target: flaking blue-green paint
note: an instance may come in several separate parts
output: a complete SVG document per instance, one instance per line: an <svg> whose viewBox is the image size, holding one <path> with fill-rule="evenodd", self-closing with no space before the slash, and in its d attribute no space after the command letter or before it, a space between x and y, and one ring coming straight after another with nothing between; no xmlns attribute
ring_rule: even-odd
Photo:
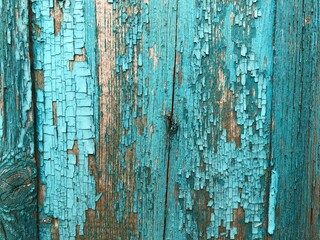
<svg viewBox="0 0 320 240"><path fill-rule="evenodd" d="M175 115L180 125L177 135L173 138L170 162L169 192L167 232L166 239L207 238L223 236L233 239L237 236L245 238L261 238L267 233L264 227L265 215L265 176L268 170L268 164L270 138L269 131L271 111L271 78L273 61L272 42L274 1L257 1L218 3L214 1L189 1L179 4L178 15L178 43L177 51L181 60L179 64L182 71L182 85L176 85L175 94ZM222 115L228 111L234 111L236 126L240 128L240 144L227 139L227 129L223 125L226 120ZM232 221L239 221L233 213L240 207L244 210L244 220L243 227L247 229L244 237ZM208 205L205 211L210 213L208 221L199 217L204 215L198 204ZM200 203L196 200L202 198L206 201ZM225 232L221 232L220 228L225 228Z"/></svg>
<svg viewBox="0 0 320 240"><path fill-rule="evenodd" d="M121 155L115 184L118 198L113 205L117 222L125 225L129 212L137 213L138 235L143 238L153 237L169 239L176 238L180 239L201 237L208 238L222 236L233 238L241 233L233 225L235 209L242 208L244 212L243 228L248 228L242 237L261 238L266 234L265 223L267 197L265 193L268 166L270 117L271 113L271 80L273 57L272 47L273 15L274 2L250 1L243 3L217 3L213 1L166 2L156 6L154 2L143 3L139 1L126 2L118 1L109 1L113 6L116 17L113 27L116 42L115 73L121 93L119 97L122 135L120 145ZM231 110L236 126L240 129L238 142L228 139L229 129L225 129L223 113ZM197 195L209 195L204 204L212 214L207 222L197 217L201 212L197 207ZM122 178L132 167L134 161L134 175L134 194ZM106 136L106 142L114 141L114 133ZM220 227L225 227L227 232L219 232ZM135 152L128 160L128 151ZM227 108L218 102L228 102ZM146 121L139 126L139 122L145 117ZM111 173L113 168L110 164L107 171ZM168 170L169 182L164 179ZM133 197L133 208L128 202ZM233 95L232 100L224 94ZM153 225L155 220L159 222L158 226Z"/></svg>
<svg viewBox="0 0 320 240"><path fill-rule="evenodd" d="M276 205L276 201L278 189L278 176L276 171L274 170L272 170L271 175L271 181L269 193L269 199L268 218L268 232L269 234L273 234L275 230L275 225L276 225L275 221L276 215L275 211Z"/></svg>
<svg viewBox="0 0 320 240"><path fill-rule="evenodd" d="M115 85L119 83L119 98L121 142L119 146L121 169L117 174L115 184L104 190L106 194L96 192L93 176L88 168L88 157L95 154L95 143L99 134L98 119L98 88L96 83L95 14L94 2L74 1L58 1L64 15L60 32L55 36L53 22L53 1L34 1L33 2L34 19L34 66L36 72L44 75L44 81L36 78L38 151L40 155L41 194L45 197L44 203L40 202L40 238L52 239L52 227L49 223L58 224L60 239L74 239L77 225L81 236L87 210L96 208L94 203L110 193L118 196L112 207L115 212L115 219L100 219L100 212L95 212L100 222L116 222L121 225L128 220L128 213L136 213L138 226L131 238L173 239L223 237L232 238L263 238L267 231L275 237L319 238L319 189L318 144L319 128L315 127L320 118L318 105L320 93L318 68L319 2L312 0L286 2L279 0L275 37L276 61L275 74L273 148L272 164L268 164L269 154L269 135L271 96L273 8L274 1L249 0L245 2L190 1L186 2L130 1L107 1L113 4L117 19L114 23L114 35L117 40L115 68ZM28 5L26 0L20 1L0 1L0 11L4 21L0 25L0 196L0 238L37 238L33 212L35 205L35 172L33 140L30 64L28 53ZM239 139L230 135L230 127L223 123L229 121L224 113L232 110L231 116L240 130ZM75 62L75 55L82 55L83 46L86 50L85 62ZM235 211L239 207L244 211L244 224ZM124 227L113 236L130 236ZM267 178L271 178L269 195L265 192ZM105 135L107 142L114 141L114 135ZM79 156L72 149L77 140ZM114 174L110 164L106 166L109 175ZM79 202L74 201L77 196L82 196ZM169 170L169 183L165 178ZM133 169L134 174L125 175ZM203 218L208 211L208 220Z"/></svg>
<svg viewBox="0 0 320 240"><path fill-rule="evenodd" d="M96 184L93 176L88 169L88 157L95 154L95 148L97 120L97 83L95 75L95 54L93 41L95 41L94 2L86 2L82 0L64 1L57 1L58 5L54 6L54 0L32 1L34 32L33 54L34 58L34 70L43 72L43 88L36 89L38 147L40 162L40 183L43 187L44 202L39 207L40 237L51 240L51 225L46 223L48 218L58 219L58 226L60 239L76 239L76 227L79 226L79 235L83 235L83 230L86 219L86 210L95 208L95 203L99 198L96 192ZM54 12L58 6L63 15L62 19L54 19ZM61 30L55 34L54 21L61 21ZM75 57L86 53L84 60L78 62Z"/></svg>
<svg viewBox="0 0 320 240"><path fill-rule="evenodd" d="M120 176L130 168L134 168L134 183L135 191L131 193L121 179L117 184L118 199L113 206L119 224L125 221L124 216L128 216L128 212L133 212L137 214L138 229L135 237L159 239L163 238L165 207L166 177L166 163L168 146L167 123L166 115L170 114L172 101L172 77L174 65L176 1L161 2L157 1L132 1L128 2L118 1L110 1L117 15L114 27L114 31L117 43L115 62L116 79L120 82L121 90L121 122L122 133L120 146L122 173L119 172ZM128 165L126 154L128 150L134 151L134 159L129 159L134 165ZM133 207L128 206L126 199L134 199ZM107 136L107 141L115 141L111 136ZM139 121L143 122L139 127Z"/></svg>

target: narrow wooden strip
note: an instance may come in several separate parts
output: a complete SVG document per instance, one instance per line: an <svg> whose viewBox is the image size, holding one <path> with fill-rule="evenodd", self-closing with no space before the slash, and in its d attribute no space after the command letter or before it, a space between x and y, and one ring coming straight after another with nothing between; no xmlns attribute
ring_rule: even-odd
<svg viewBox="0 0 320 240"><path fill-rule="evenodd" d="M99 84L101 91L99 98L100 129L99 150L99 159L91 166L94 170L97 184L97 191L102 193L97 205L97 210L88 212L88 219L86 223L84 239L162 239L164 230L166 178L169 137L167 130L168 121L166 115L170 115L172 102L172 77L174 66L174 55L176 19L176 1L100 1L96 2L97 31L99 55L98 66Z"/></svg>
<svg viewBox="0 0 320 240"><path fill-rule="evenodd" d="M28 0L17 1L13 0L8 1L0 0L0 14L1 18L0 25L0 239L37 239L37 217L36 208L37 204L36 193L36 166L34 156L34 140L32 90L32 84L30 70L29 41L29 23Z"/></svg>
<svg viewBox="0 0 320 240"><path fill-rule="evenodd" d="M319 231L320 227L319 214L320 175L319 168L320 164L319 143L320 130L319 126L320 116L320 80L319 70L320 64L319 39L320 35L319 28L320 5L318 1L311 0L297 1L277 1L277 10L275 42L275 63L273 96L274 100L272 138L272 156L279 179L276 213L276 220L275 239L320 239Z"/></svg>
<svg viewBox="0 0 320 240"><path fill-rule="evenodd" d="M271 120L271 80L273 61L272 41L274 12L274 1L200 1L190 0L188 1L179 1L178 9L176 63L174 99L174 121L179 129L173 136L170 160L167 232L166 239L260 239L267 236L268 171L270 141L269 128Z"/></svg>
<svg viewBox="0 0 320 240"><path fill-rule="evenodd" d="M96 203L101 195L96 192L96 182L90 165L95 162L96 146L98 139L98 132L96 124L98 119L97 104L97 81L95 75L95 28L94 1L72 0L59 1L55 0L34 0L32 7L34 15L33 22L33 62L37 85L36 93L37 113L37 132L38 150L40 161L40 188L39 205L40 239L73 239L84 234L84 226L86 219L86 212L95 209Z"/></svg>

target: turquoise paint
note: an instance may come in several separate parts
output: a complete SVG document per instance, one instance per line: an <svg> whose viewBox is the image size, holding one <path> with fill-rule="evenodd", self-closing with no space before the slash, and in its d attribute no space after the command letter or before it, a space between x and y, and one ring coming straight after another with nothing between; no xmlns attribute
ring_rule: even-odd
<svg viewBox="0 0 320 240"><path fill-rule="evenodd" d="M1 123L2 134L0 134L6 138L1 143L2 151L9 151L15 149L17 139L24 138L24 133L27 131L30 124L32 125L29 118L29 114L31 110L32 98L30 68L28 37L28 23L28 8L27 1L25 0L21 2L21 6L15 1L3 3L0 10L4 16L4 21L1 25L1 63L0 68L1 72L1 86L2 90L1 95L1 108L2 110ZM28 136L27 147L31 147L32 145L32 135ZM16 97L15 95L18 91L21 96L16 104ZM5 125L12 124L12 129ZM13 114L6 114L11 110ZM8 67L9 63L13 65L12 67ZM33 132L30 125L29 131ZM17 18L13 17L16 13ZM29 145L30 140L31 144Z"/></svg>
<svg viewBox="0 0 320 240"><path fill-rule="evenodd" d="M275 58L274 72L273 105L272 154L272 159L274 163L274 169L278 174L278 193L276 207L277 211L274 238L281 239L320 239L320 233L319 194L320 190L319 157L319 143L320 129L318 124L320 119L319 110L320 83L319 66L320 62L319 43L320 36L319 27L320 5L319 1L307 0L303 1L277 1L275 24L275 40L274 44Z"/></svg>
<svg viewBox="0 0 320 240"><path fill-rule="evenodd" d="M60 32L54 37L53 0L34 0L34 69L44 74L43 87L40 79L36 90L38 147L40 155L40 184L45 186L45 201L40 207L40 238L51 239L53 218L58 219L60 239L75 239L77 225L82 236L86 210L95 209L96 203L109 194L117 194L118 199L111 207L115 214L115 219L98 219L106 223L117 222L120 226L126 222L129 214L136 214L137 230L127 229L125 224L118 234L137 238L174 239L223 237L264 238L267 232L277 238L319 239L319 143L317 138L320 134L317 124L320 120L319 101L320 92L318 67L319 3L313 0L286 2L278 0L275 31L275 45L274 88L271 80L274 58L272 42L274 10L274 1L221 2L211 1L164 2L152 1L107 1L113 4L116 17L113 33L117 40L115 77L114 82L119 85L118 105L121 137L119 146L121 167L115 178L115 193L108 188L104 193L96 192L96 183L88 166L88 157L96 154L95 143L99 141L98 100L99 93L96 81L96 60L95 3L80 1L58 1L64 14ZM0 227L0 239L17 238L35 239L37 234L35 214L36 198L31 84L28 37L28 1L0 1L0 10L3 21L0 25ZM233 128L240 128L239 143L235 136L230 136L230 126L225 126L228 111L232 111ZM73 69L68 68L76 55L82 55L83 46L86 50L85 62L72 62ZM271 165L269 160L271 109L273 115ZM270 192L266 192L266 176L271 167ZM240 207L244 213L242 224L234 213ZM106 135L106 142L114 141L114 135ZM268 215L268 230L262 227ZM80 153L73 152L76 141ZM107 164L108 174L113 174L113 169ZM134 187L127 184L132 177ZM130 13L127 6L137 9ZM107 230L102 228L100 236ZM128 157L128 151L135 153Z"/></svg>
<svg viewBox="0 0 320 240"><path fill-rule="evenodd" d="M34 134L33 123L32 88L32 83L30 74L29 39L28 21L29 17L27 0L17 1L12 0L8 1L0 0L0 14L1 18L0 27L0 239L37 239L36 198L36 171L33 142Z"/></svg>
<svg viewBox="0 0 320 240"><path fill-rule="evenodd" d="M268 218L268 232L269 234L273 234L276 226L275 220L276 216L275 210L276 206L276 198L278 190L278 176L276 171L272 170L271 175L271 181L269 193L269 199Z"/></svg>
<svg viewBox="0 0 320 240"><path fill-rule="evenodd" d="M265 192L269 161L271 108L271 79L273 59L272 44L274 2L253 2L234 4L217 3L209 1L189 2L177 5L171 1L160 6L153 3L111 1L116 16L113 28L116 42L115 73L118 86L110 86L109 94L117 90L122 93L115 94L119 106L122 133L120 146L121 154L119 164L115 167L108 163L107 171L112 174L116 169L116 175L113 179L118 198L113 205L116 220L126 231L115 233L121 236L131 233L132 229L127 230L127 220L130 213L137 213L138 236L145 238L156 238L177 239L226 236L234 239L239 233L237 228L232 226L234 210L240 207L244 212L243 228L247 228L245 238L261 238L267 233L263 226L266 218L265 205L267 196ZM240 128L239 138L241 143L228 140L228 130L222 124L225 120L222 115L227 111L234 111L235 125ZM195 195L199 197L206 195L204 204L208 206L207 211L211 212L210 221L206 227L202 218L196 216L201 214ZM134 176L134 191L122 179ZM107 143L114 142L116 134L105 135ZM218 104L223 100L231 106L224 108ZM138 123L143 116L147 117L141 128ZM131 158L126 160L128 150L135 152ZM225 227L227 232L219 232L219 226ZM218 76L218 66L225 77ZM169 182L163 181L169 171ZM232 95L232 99L225 95L224 90ZM220 52L225 53L225 58L216 54ZM129 202L133 195L134 206ZM220 84L215 83L213 79L219 79ZM153 225L156 218L159 225ZM133 166L134 161L134 174L130 170ZM154 54L158 62L154 64ZM169 152L170 160L165 159ZM166 211L161 210L168 204Z"/></svg>
<svg viewBox="0 0 320 240"><path fill-rule="evenodd" d="M267 171L270 142L269 130L271 111L271 79L273 59L272 42L274 1L251 1L244 3L216 3L212 1L189 1L178 5L178 31L177 52L180 56L179 68L182 76L181 86L176 83L174 113L180 126L177 134L173 137L170 163L169 186L168 219L166 239L207 238L223 236L233 239L240 234L239 229L234 226L234 210L240 207L244 210L244 222L242 227L246 228L246 238L259 239L267 234L263 226L265 218L265 175ZM239 127L241 143L237 146L234 140L228 140L228 130L222 125L228 120L223 117L227 111L234 111L235 127ZM203 205L208 207L204 210L198 209ZM224 227L226 231L220 232L219 227ZM178 71L174 80L178 82ZM221 53L226 53L221 58ZM223 75L219 74L219 68Z"/></svg>
<svg viewBox="0 0 320 240"><path fill-rule="evenodd" d="M0 139L2 139L3 135L3 117L2 119L3 112L1 107L0 109Z"/></svg>
<svg viewBox="0 0 320 240"><path fill-rule="evenodd" d="M120 85L120 94L119 104L121 104L121 142L119 148L121 152L120 160L121 170L115 178L116 189L118 197L114 204L116 219L119 224L125 224L127 216L132 212L137 214L138 229L136 233L131 233L127 230L117 233L122 237L129 233L131 238L163 239L165 211L164 206L165 202L168 140L166 115L170 114L172 98L172 76L174 65L176 1L163 2L155 1L133 1L129 2L117 1L111 1L116 15L114 26L114 32L117 45L115 60L115 76ZM131 186L126 186L121 179L130 169L134 169L134 176L128 176L134 180L135 191L130 191ZM134 151L133 159L129 159L133 165L125 161L127 150ZM114 135L107 136L107 142L114 141ZM133 199L133 206L127 204L128 199ZM138 121L142 121L147 118L140 128ZM127 12L127 8L134 9L131 14ZM163 16L167 16L164 20Z"/></svg>
<svg viewBox="0 0 320 240"><path fill-rule="evenodd" d="M136 153L137 161L135 164L138 174L135 179L136 183L139 187L136 192L136 198L138 213L138 220L142 219L142 224L138 224L138 230L142 237L146 239L164 239L165 217L167 213L165 207L165 202L167 182L166 175L168 168L167 162L169 147L168 121L165 115L171 115L172 95L172 75L174 70L175 60L174 52L175 52L176 7L177 1L160 2L158 1L149 1L148 5L145 5L142 17L148 24L149 29L145 24L143 31L143 40L141 52L142 63L140 67L140 81L142 85L137 94L141 96L138 105L141 105L140 116L146 116L146 124L141 135L137 137L136 144ZM150 48L153 53L150 55Z"/></svg>
<svg viewBox="0 0 320 240"><path fill-rule="evenodd" d="M79 235L83 235L83 230L86 219L85 211L89 209L95 209L95 203L101 194L96 196L96 184L93 176L88 170L88 157L95 154L95 148L97 120L97 106L93 103L97 102L97 84L95 74L95 62L94 45L88 44L95 39L95 29L93 23L85 20L94 12L93 3L85 3L81 0L59 2L63 15L60 31L55 36L54 20L50 11L54 11L54 2L50 0L40 1L34 0L31 6L35 15L33 20L35 41L33 45L34 67L35 71L42 71L44 76L43 89L37 89L37 116L38 150L40 154L40 184L44 186L44 203L40 207L40 238L51 239L51 227L46 220L52 218L58 219L60 239L76 239L76 226L79 226ZM82 55L83 48L85 48L86 57L84 61L75 61L75 55ZM40 29L37 33L36 26Z"/></svg>

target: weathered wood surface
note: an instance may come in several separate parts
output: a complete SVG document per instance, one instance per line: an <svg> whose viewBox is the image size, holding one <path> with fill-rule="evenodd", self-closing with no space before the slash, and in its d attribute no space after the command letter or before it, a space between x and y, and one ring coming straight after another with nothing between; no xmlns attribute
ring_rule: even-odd
<svg viewBox="0 0 320 240"><path fill-rule="evenodd" d="M320 2L313 0L298 1L272 0L222 1L208 0L130 0L54 0L8 1L0 0L0 10L3 20L0 24L0 207L0 239L36 239L38 233L40 239L276 239L319 239L320 174L319 169L319 114L320 98L318 46ZM36 153L39 171L38 213L35 212L36 202L33 119L34 105L36 128ZM28 34L28 18L32 23L32 74L34 82L34 98L32 103Z"/></svg>
<svg viewBox="0 0 320 240"><path fill-rule="evenodd" d="M187 3L154 1L129 3L116 1L111 5L105 2L97 2L97 25L100 57L99 72L99 81L102 91L100 98L100 150L99 160L106 169L101 176L95 174L99 180L99 192L109 188L98 204L99 214L91 212L87 224L86 237L135 238L174 239L223 237L260 238L266 236L267 196L269 140L271 78L273 59L272 45L273 15L273 1L267 3L199 2L191 1Z"/></svg>
<svg viewBox="0 0 320 240"><path fill-rule="evenodd" d="M33 17L33 65L35 78L37 133L37 137L40 172L39 201L39 226L41 239L73 239L78 235L83 235L83 230L86 219L86 210L95 209L96 203L102 194L96 192L96 183L91 167L95 159L97 136L98 114L97 109L98 87L95 75L95 14L93 10L94 1L85 1L80 0L68 1L34 0L32 5Z"/></svg>
<svg viewBox="0 0 320 240"><path fill-rule="evenodd" d="M278 175L278 192L276 210L276 230L275 239L320 239L320 217L319 213L320 203L320 130L319 124L320 120L320 60L319 43L320 33L319 29L320 19L320 5L319 0L291 1L277 0L275 42L275 57L273 98L274 102L272 132L272 157L275 169Z"/></svg>
<svg viewBox="0 0 320 240"><path fill-rule="evenodd" d="M271 78L273 63L272 41L274 10L274 1L179 1L178 10L176 58L176 69L174 81L174 118L179 126L177 133L172 137L169 172L166 239L235 239L261 239L266 236L268 193L268 164L270 145L269 129L271 116Z"/></svg>
<svg viewBox="0 0 320 240"><path fill-rule="evenodd" d="M172 77L174 66L174 56L176 17L176 1L151 1L147 3L143 1L115 1L111 3L102 0L96 2L97 33L99 54L99 80L100 95L99 99L100 125L98 161L94 165L94 173L97 184L97 192L104 192L97 204L97 212L88 211L84 238L98 239L107 237L111 239L162 239L165 222L166 193L168 153L170 146L170 136L168 128L172 105Z"/></svg>
<svg viewBox="0 0 320 240"><path fill-rule="evenodd" d="M28 14L28 1L24 0L20 1L10 0L11 1L0 0L0 14L1 18L0 25L0 239L6 240L27 239L36 239L37 235L37 210L36 187L36 166L34 156L34 126L32 96L32 84L30 72L29 41Z"/></svg>

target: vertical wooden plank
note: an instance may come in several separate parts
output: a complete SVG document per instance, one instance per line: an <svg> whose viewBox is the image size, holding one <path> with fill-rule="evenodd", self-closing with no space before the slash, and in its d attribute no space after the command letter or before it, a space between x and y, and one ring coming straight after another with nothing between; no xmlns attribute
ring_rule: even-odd
<svg viewBox="0 0 320 240"><path fill-rule="evenodd" d="M32 90L32 84L30 72L29 40L28 19L28 0L17 1L13 0L8 1L0 0L0 13L1 17L0 26L0 239L37 239L36 188L36 167L34 155L34 140Z"/></svg>
<svg viewBox="0 0 320 240"><path fill-rule="evenodd" d="M170 115L172 103L172 76L174 65L175 19L175 1L163 2L149 1L126 2L118 1L111 3L96 1L99 54L99 85L100 91L99 104L100 112L97 111L97 86L95 80L95 26L91 25L95 14L93 4L82 1L43 1L33 0L34 22L34 65L37 84L37 127L41 174L40 185L40 237L47 239L69 239L80 238L89 239L150 238L161 239L164 231L164 216L166 185L167 155L167 121L166 114ZM97 157L95 151L95 143L99 149ZM151 21L150 15L154 16Z"/></svg>
<svg viewBox="0 0 320 240"><path fill-rule="evenodd" d="M270 139L269 129L271 118L271 79L273 63L272 38L273 33L274 1L233 1L189 0L179 2L178 11L176 61L174 92L174 114L173 119L178 130L172 137L172 145L170 153L169 184L166 234L165 239L259 239L266 237L268 192L267 192Z"/></svg>
<svg viewBox="0 0 320 240"><path fill-rule="evenodd" d="M97 106L97 94L98 88L95 71L96 67L95 60L95 20L94 1L72 0L59 1L55 0L32 0L33 18L33 61L36 86L36 104L38 152L40 161L39 217L41 239L75 239L77 235L83 235L86 213L90 209L94 210L95 206L101 195L96 190L96 183L92 171L89 167L90 161L95 161L96 155L95 145L98 141L97 128L98 117Z"/></svg>
<svg viewBox="0 0 320 240"><path fill-rule="evenodd" d="M97 204L97 211L88 212L89 217L86 223L84 239L163 239L165 206L167 160L168 156L169 138L167 130L168 120L166 116L171 116L172 100L172 78L174 66L174 55L176 20L176 0L124 1L104 1L96 0L97 32L99 52L99 84L101 91L99 101L100 110L99 161L92 164L97 184L97 192L103 193Z"/></svg>
<svg viewBox="0 0 320 240"><path fill-rule="evenodd" d="M319 207L320 181L319 164L319 143L320 129L318 125L320 118L320 108L319 55L319 24L320 8L319 1L308 0L302 1L289 1L279 0L277 4L275 43L275 62L273 94L274 98L272 138L272 158L274 162L274 168L278 175L278 195L276 205L275 239L319 239L320 222Z"/></svg>

